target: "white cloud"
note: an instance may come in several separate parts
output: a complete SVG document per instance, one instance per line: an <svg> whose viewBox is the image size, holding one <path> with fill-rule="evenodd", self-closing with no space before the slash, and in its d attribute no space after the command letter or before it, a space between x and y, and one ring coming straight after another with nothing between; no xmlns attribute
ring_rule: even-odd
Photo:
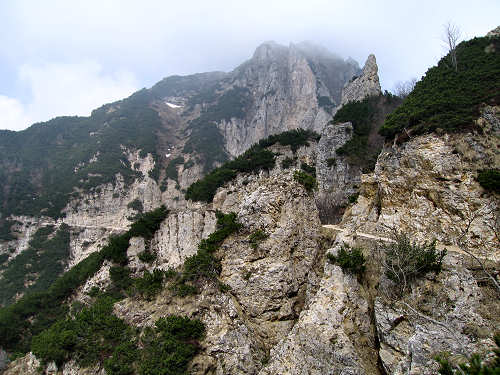
<svg viewBox="0 0 500 375"><path fill-rule="evenodd" d="M88 116L92 110L106 103L121 99L136 91L138 85L135 76L131 73L123 70L108 74L104 72L102 66L93 60L76 63L47 63L38 65L26 64L20 67L18 74L18 81L27 88L31 95L29 100L24 104L15 99L0 95L0 128L18 130L28 127L32 122L45 121L56 116L67 115L73 115Z"/></svg>
<svg viewBox="0 0 500 375"><path fill-rule="evenodd" d="M29 126L32 122L31 118L26 114L24 109L22 105L18 100L10 98L6 96L0 95L0 129L21 130Z"/></svg>

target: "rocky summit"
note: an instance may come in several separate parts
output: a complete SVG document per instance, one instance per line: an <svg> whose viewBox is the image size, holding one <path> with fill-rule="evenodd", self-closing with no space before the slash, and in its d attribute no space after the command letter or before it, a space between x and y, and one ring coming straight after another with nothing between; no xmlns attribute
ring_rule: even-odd
<svg viewBox="0 0 500 375"><path fill-rule="evenodd" d="M458 70L447 64L447 57L429 70L406 100L381 91L375 56L369 55L363 68L309 42L286 47L269 41L258 47L252 57L230 73L216 72L170 77L119 102L104 105L87 118L61 117L20 132L0 132L0 225L0 368L3 374L244 374L275 375L337 374L382 375L467 373L470 360L483 371L499 371L494 349L500 342L500 247L499 243L500 109L497 90L500 42L496 31L457 46ZM454 92L455 101L443 107L443 96Z"/></svg>

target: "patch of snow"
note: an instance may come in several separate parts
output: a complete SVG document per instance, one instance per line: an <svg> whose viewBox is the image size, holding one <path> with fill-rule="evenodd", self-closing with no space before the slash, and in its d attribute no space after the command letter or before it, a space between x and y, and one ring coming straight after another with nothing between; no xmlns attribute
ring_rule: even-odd
<svg viewBox="0 0 500 375"><path fill-rule="evenodd" d="M182 106L181 105L177 105L169 102L165 102L165 105L166 103L169 107L174 108L182 108Z"/></svg>

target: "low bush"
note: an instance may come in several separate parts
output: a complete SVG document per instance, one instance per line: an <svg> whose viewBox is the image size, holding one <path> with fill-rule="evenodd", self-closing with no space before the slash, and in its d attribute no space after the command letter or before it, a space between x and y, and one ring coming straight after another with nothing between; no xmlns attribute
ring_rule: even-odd
<svg viewBox="0 0 500 375"><path fill-rule="evenodd" d="M498 88L498 83L500 79L500 38L481 37L462 42L455 48L458 64L456 69L449 64L449 55L442 58L437 65L428 70L422 80L416 83L414 90L410 93L401 106L388 116L380 131L384 137L393 137L406 129L411 130L413 134L420 134L434 131L438 128L448 131L466 130L471 128L475 119L480 116L480 107L483 103L498 104L500 98Z"/></svg>
<svg viewBox="0 0 500 375"><path fill-rule="evenodd" d="M152 263L156 260L157 256L157 254L156 253L149 250L144 250L138 254L138 259L143 262L151 264Z"/></svg>
<svg viewBox="0 0 500 375"><path fill-rule="evenodd" d="M203 337L205 330L203 323L197 320L192 320L186 317L174 316L167 316L169 317L159 319L156 323L154 329L146 329L141 339L144 348L140 354L139 375L145 375L186 374L188 365L190 361L199 351L200 347L197 341Z"/></svg>
<svg viewBox="0 0 500 375"><path fill-rule="evenodd" d="M109 271L110 278L114 289L118 291L126 290L132 285L133 281L130 275L131 271L129 267L123 266L112 266Z"/></svg>
<svg viewBox="0 0 500 375"><path fill-rule="evenodd" d="M428 243L422 243L412 242L407 234L401 233L395 233L393 242L382 245L384 256L383 266L387 277L394 282L399 288L402 293L409 287L411 282L429 272L440 273L443 259L446 254L446 250L436 250L436 241Z"/></svg>
<svg viewBox="0 0 500 375"><path fill-rule="evenodd" d="M282 161L282 165L281 163L283 169L287 169L296 163L296 158L291 158L287 157Z"/></svg>
<svg viewBox="0 0 500 375"><path fill-rule="evenodd" d="M203 178L189 186L186 192L185 197L194 201L200 201L211 202L218 188L221 187L226 183L235 179L238 173L254 173L263 170L268 170L274 167L275 163L275 155L266 148L278 143L284 146L289 145L294 153L300 147L309 144L309 140L318 140L320 136L313 132L300 129L298 129L271 136L250 147L246 152L235 159L222 165L221 167L215 169Z"/></svg>
<svg viewBox="0 0 500 375"><path fill-rule="evenodd" d="M141 200L137 199L134 200L127 204L127 208L132 209L140 213L144 212L143 211L143 205Z"/></svg>
<svg viewBox="0 0 500 375"><path fill-rule="evenodd" d="M193 282L201 278L215 280L220 273L221 269L220 261L212 254L217 251L227 237L236 232L241 228L241 224L237 221L237 217L235 213L224 214L220 212L216 212L217 222L216 226L217 230L209 235L207 239L203 239L199 244L197 253L187 258L184 263L182 272L178 279L174 284L173 290L180 295L186 291L191 292L194 290L192 286L185 284L188 281Z"/></svg>
<svg viewBox="0 0 500 375"><path fill-rule="evenodd" d="M183 156L179 156L179 157L172 159L169 163L166 169L166 177L171 179L175 181L178 181L178 173L177 166L183 164L184 162L184 158Z"/></svg>
<svg viewBox="0 0 500 375"><path fill-rule="evenodd" d="M199 345L197 341L203 337L205 330L204 326L200 321L173 315L157 320L154 328L145 328L142 335L113 314L113 304L117 301L109 297L103 296L98 298L92 306L85 308L72 319L60 320L49 328L33 338L32 351L41 360L43 365L53 361L59 366L71 359L75 360L78 365L84 367L103 362L106 373L110 375L126 375L138 372L143 375L159 374L185 374L190 361L199 350Z"/></svg>
<svg viewBox="0 0 500 375"><path fill-rule="evenodd" d="M142 277L133 280L133 286L136 292L144 298L150 300L154 298L162 289L164 277L164 272L158 269L154 269L153 272L145 271L144 272Z"/></svg>
<svg viewBox="0 0 500 375"><path fill-rule="evenodd" d="M478 177L477 179L480 185L486 190L491 191L496 193L500 193L500 170L496 169L490 169L486 170L483 170L478 173Z"/></svg>
<svg viewBox="0 0 500 375"><path fill-rule="evenodd" d="M259 243L263 241L269 237L270 236L263 231L264 230L258 229L249 236L249 239L250 245L253 249L257 249Z"/></svg>
<svg viewBox="0 0 500 375"><path fill-rule="evenodd" d="M306 163L301 163L301 169L305 172L309 174L314 177L316 177L316 168L311 166Z"/></svg>
<svg viewBox="0 0 500 375"><path fill-rule="evenodd" d="M73 294L76 289L82 285L100 269L105 260L109 260L115 263L114 275L112 276L115 280L111 293L118 297L129 281L126 276L127 270L126 265L128 260L126 254L129 243L129 239L133 236L145 236L145 239L150 239L158 228L162 220L168 214L164 206L151 212L141 215L140 219L132 225L129 231L119 236L111 236L107 245L98 252L93 253L56 279L48 289L39 292L27 294L11 305L0 310L0 347L10 352L20 352L25 353L30 351L32 337L47 329L57 321L64 320L68 310L66 299Z"/></svg>
<svg viewBox="0 0 500 375"><path fill-rule="evenodd" d="M348 198L349 203L351 204L355 204L357 202L359 195L359 193L355 193L351 195Z"/></svg>
<svg viewBox="0 0 500 375"><path fill-rule="evenodd" d="M15 239L16 237L12 235L11 231L11 227L17 222L9 220L6 219L2 220L0 218L0 240L6 241L10 241Z"/></svg>
<svg viewBox="0 0 500 375"><path fill-rule="evenodd" d="M131 226L128 232L127 232L130 237L142 237L147 240L151 239L156 231L159 229L161 223L168 215L168 211L164 205L154 210L144 214L139 217Z"/></svg>
<svg viewBox="0 0 500 375"><path fill-rule="evenodd" d="M176 295L180 297L185 297L189 295L194 295L198 293L198 289L194 286L190 284L188 284L184 281L178 281L180 282L176 282L169 286L169 290L170 290Z"/></svg>
<svg viewBox="0 0 500 375"><path fill-rule="evenodd" d="M336 256L330 253L327 254L327 258L331 263L339 265L344 271L358 275L362 275L364 272L366 267L365 264L366 260L364 256L361 248L357 247L352 248L347 245L343 245Z"/></svg>
<svg viewBox="0 0 500 375"><path fill-rule="evenodd" d="M402 101L386 92L382 95L368 97L360 101L349 102L337 111L332 123L351 122L353 127L353 133L351 138L346 143L336 150L336 154L345 157L350 164L359 167L365 173L373 171L376 163L377 158L380 153L383 143L383 139L378 133L378 129L384 120L388 113L392 112Z"/></svg>
<svg viewBox="0 0 500 375"><path fill-rule="evenodd" d="M317 188L317 183L316 179L312 176L302 171L295 171L293 177L296 181L303 185L305 189L309 192L311 192Z"/></svg>
<svg viewBox="0 0 500 375"><path fill-rule="evenodd" d="M494 352L487 356L490 357L486 360L477 354L473 354L466 363L462 363L455 366L444 356L439 356L434 359L440 363L439 374L444 375L453 375L457 374L466 375L496 375L500 374L500 334L496 334L494 338L497 347L492 351Z"/></svg>
<svg viewBox="0 0 500 375"><path fill-rule="evenodd" d="M39 228L34 234L29 243L29 247L15 257L11 259L5 268L0 279L0 305L6 305L13 302L16 295L38 291L46 290L63 272L70 254L70 233L69 228L66 224L62 224L56 232L55 226L48 226Z"/></svg>
<svg viewBox="0 0 500 375"><path fill-rule="evenodd" d="M32 351L44 364L53 361L59 366L70 359L75 359L80 366L85 367L96 363L102 358L110 357L120 344L131 342L133 333L131 329L125 322L113 315L113 304L117 301L109 297L102 297L95 302L93 306L82 310L74 319L60 320L49 328L33 338Z"/></svg>

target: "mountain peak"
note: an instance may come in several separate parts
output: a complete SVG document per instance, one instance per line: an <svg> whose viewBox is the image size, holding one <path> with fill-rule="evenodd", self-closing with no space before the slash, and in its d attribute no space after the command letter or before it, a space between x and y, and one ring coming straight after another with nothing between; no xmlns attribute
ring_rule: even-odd
<svg viewBox="0 0 500 375"><path fill-rule="evenodd" d="M367 59L363 68L362 73L359 77L354 78L351 82L347 83L342 92L341 106L352 101L358 101L363 99L368 96L379 95L381 92L381 88L378 75L378 68L375 56L371 53Z"/></svg>
<svg viewBox="0 0 500 375"><path fill-rule="evenodd" d="M281 56L288 51L287 47L279 44L274 41L266 41L257 47L253 55L252 59L259 60L265 60L274 59L279 56Z"/></svg>

